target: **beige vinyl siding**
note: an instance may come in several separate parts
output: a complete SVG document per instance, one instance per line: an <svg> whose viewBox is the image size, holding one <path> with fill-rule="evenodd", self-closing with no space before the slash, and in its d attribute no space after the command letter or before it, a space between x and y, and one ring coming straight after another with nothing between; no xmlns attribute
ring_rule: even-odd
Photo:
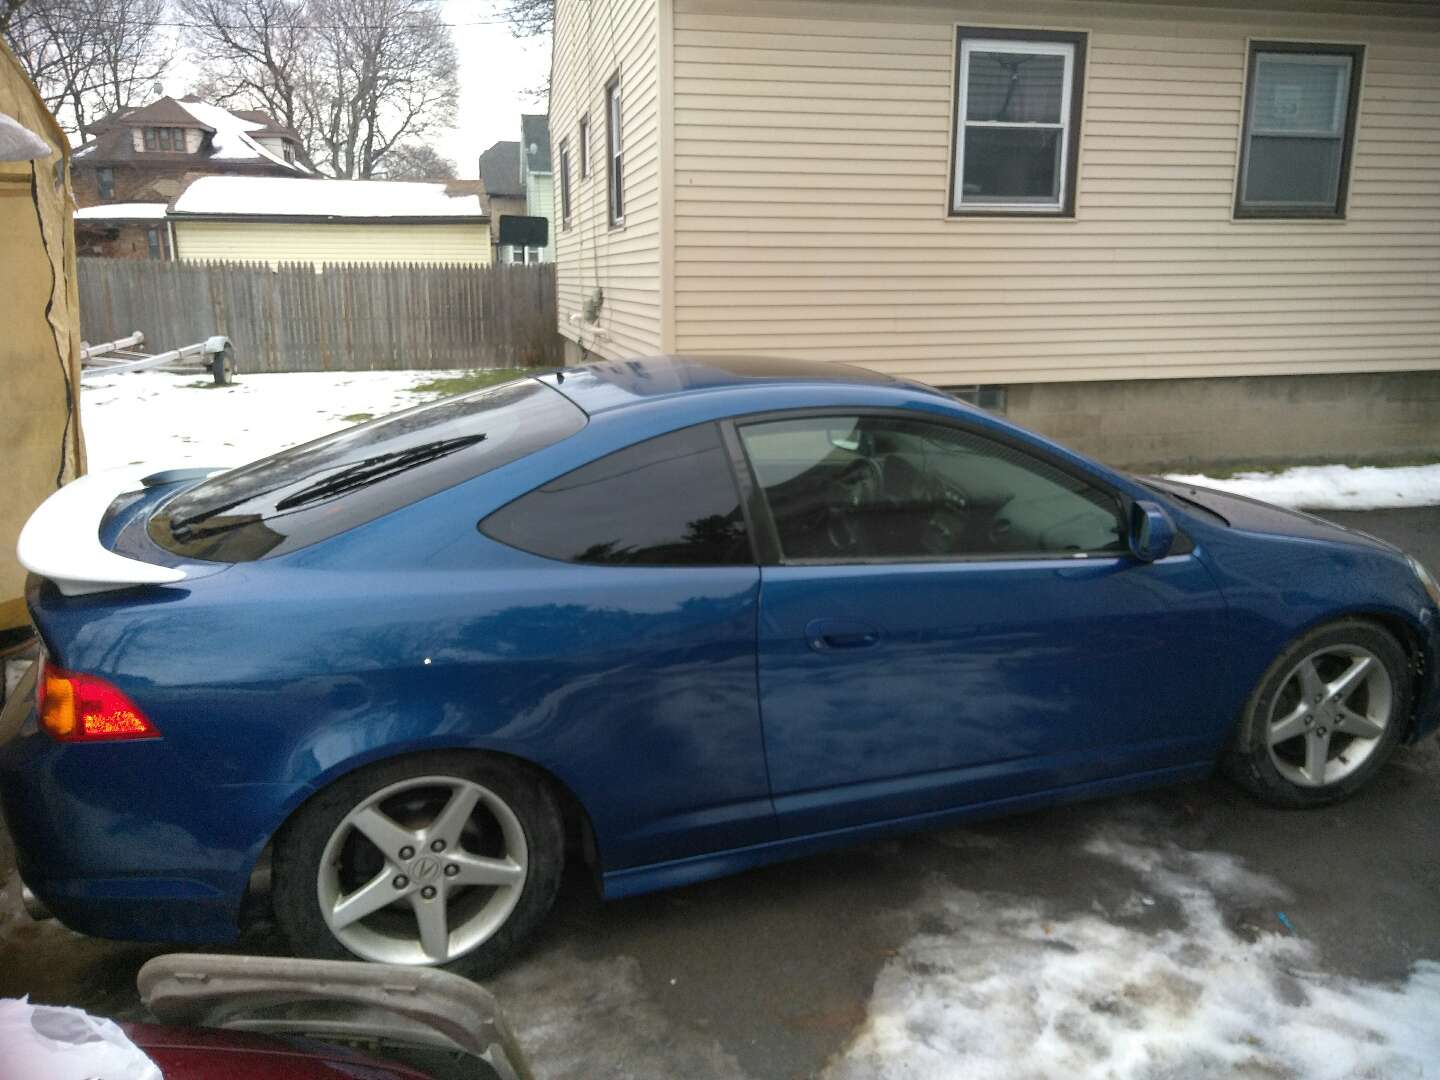
<svg viewBox="0 0 1440 1080"><path fill-rule="evenodd" d="M481 222L456 222L435 224L333 223L278 223L175 220L177 258L183 261L227 260L231 261L292 262L313 262L318 268L327 263L431 263L465 265L490 265L492 254L488 224Z"/></svg>
<svg viewBox="0 0 1440 1080"><path fill-rule="evenodd" d="M944 384L1440 369L1440 20L1348 14L1309 14L1224 4L1153 5L1067 2L858 4L803 0L674 0L675 291L677 347L685 353L759 353L848 361ZM1075 219L947 218L955 23L1089 32ZM1248 42L1250 38L1361 43L1367 46L1347 221L1232 221Z"/></svg>
<svg viewBox="0 0 1440 1080"><path fill-rule="evenodd" d="M550 121L552 152L558 161L560 143L568 137L571 154L572 223L565 229L557 211L554 217L559 329L562 334L603 358L649 355L662 351L661 145L661 5L669 0L559 0L556 15ZM624 160L625 224L615 229L608 224L605 85L618 71L621 85ZM579 158L579 119L587 112L590 118L589 176L582 179ZM598 286L605 299L597 325L581 323L583 304Z"/></svg>

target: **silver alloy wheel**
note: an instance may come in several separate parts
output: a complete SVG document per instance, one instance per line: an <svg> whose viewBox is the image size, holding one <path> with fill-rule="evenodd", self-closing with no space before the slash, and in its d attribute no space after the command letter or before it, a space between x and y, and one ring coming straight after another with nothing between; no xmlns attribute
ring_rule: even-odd
<svg viewBox="0 0 1440 1080"><path fill-rule="evenodd" d="M473 781L447 775L410 778L375 792L345 815L326 844L317 873L317 895L323 917L338 940L354 954L376 962L418 965L440 964L464 955L490 938L505 922L520 899L529 869L525 833L513 810L498 795Z"/></svg>
<svg viewBox="0 0 1440 1080"><path fill-rule="evenodd" d="M1317 788L1336 783L1351 775L1377 750L1392 719L1394 696L1390 676L1384 664L1369 650L1353 645L1329 646L1302 659L1285 677L1272 705L1266 733L1270 759L1283 777L1298 786Z"/></svg>

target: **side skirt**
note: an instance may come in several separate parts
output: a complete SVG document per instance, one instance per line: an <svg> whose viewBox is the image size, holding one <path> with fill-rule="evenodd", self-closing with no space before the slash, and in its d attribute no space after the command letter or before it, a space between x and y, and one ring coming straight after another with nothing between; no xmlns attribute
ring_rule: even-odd
<svg viewBox="0 0 1440 1080"><path fill-rule="evenodd" d="M1117 795L1206 778L1214 771L1213 759L1198 763L1145 772L878 822L867 825L801 836L687 858L608 872L602 878L603 898L611 900L682 886L848 845L968 821L977 821L1089 799Z"/></svg>

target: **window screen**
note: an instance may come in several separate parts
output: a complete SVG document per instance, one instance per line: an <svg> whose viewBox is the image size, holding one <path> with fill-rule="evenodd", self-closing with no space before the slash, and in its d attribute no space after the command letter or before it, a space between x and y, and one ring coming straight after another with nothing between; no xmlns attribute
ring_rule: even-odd
<svg viewBox="0 0 1440 1080"><path fill-rule="evenodd" d="M1252 46L1237 216L1332 217L1344 213L1345 171L1353 142L1354 111L1362 52L1360 47L1258 43Z"/></svg>
<svg viewBox="0 0 1440 1080"><path fill-rule="evenodd" d="M481 531L495 540L545 557L572 562L631 565L740 565L754 562L732 469L714 424L705 424L653 439L617 452L547 484L494 512L481 523Z"/></svg>
<svg viewBox="0 0 1440 1080"><path fill-rule="evenodd" d="M853 561L1055 555L1124 550L1125 532L1117 498L1082 478L1012 446L948 426L888 417L839 415L753 424L741 428L742 442L766 499L785 560Z"/></svg>

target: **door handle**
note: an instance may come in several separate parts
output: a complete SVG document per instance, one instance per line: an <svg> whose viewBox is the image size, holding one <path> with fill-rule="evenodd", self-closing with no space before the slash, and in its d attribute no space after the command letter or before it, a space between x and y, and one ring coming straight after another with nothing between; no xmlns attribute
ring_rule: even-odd
<svg viewBox="0 0 1440 1080"><path fill-rule="evenodd" d="M821 652L872 647L881 640L881 632L878 627L853 619L822 618L813 620L806 627L807 643L811 649Z"/></svg>

